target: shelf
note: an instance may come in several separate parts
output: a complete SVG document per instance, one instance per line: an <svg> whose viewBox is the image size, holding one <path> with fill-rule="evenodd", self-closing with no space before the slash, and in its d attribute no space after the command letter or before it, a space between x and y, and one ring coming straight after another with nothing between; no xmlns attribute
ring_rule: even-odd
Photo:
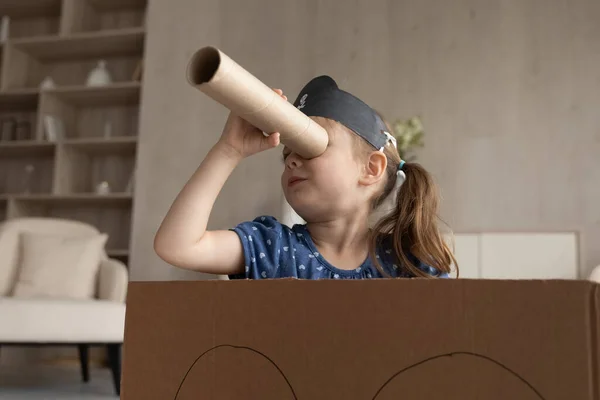
<svg viewBox="0 0 600 400"><path fill-rule="evenodd" d="M21 202L34 203L45 205L70 206L129 206L132 202L132 195L128 193L116 193L104 195L98 195L92 193L88 194L76 194L64 195L42 194L32 194L28 195L24 194L8 195L8 197Z"/></svg>
<svg viewBox="0 0 600 400"><path fill-rule="evenodd" d="M100 11L112 11L126 9L142 9L146 7L147 0L89 0L91 5L95 8Z"/></svg>
<svg viewBox="0 0 600 400"><path fill-rule="evenodd" d="M121 137L115 137L107 139L101 138L86 138L65 140L64 144L74 149L88 153L95 154L135 154L137 142L137 137L133 136L125 136Z"/></svg>
<svg viewBox="0 0 600 400"><path fill-rule="evenodd" d="M32 88L34 89L12 89L8 91L0 92L0 111L8 110L12 111L26 109L35 109L37 106L39 93L38 89Z"/></svg>
<svg viewBox="0 0 600 400"><path fill-rule="evenodd" d="M32 37L21 39L17 39L9 41L16 49L20 50L41 61L76 60L87 58L114 57L118 56L142 54L145 34L144 28L131 28L90 32L83 32L65 36L54 35L50 36Z"/></svg>
<svg viewBox="0 0 600 400"><path fill-rule="evenodd" d="M51 142L43 141L26 140L24 141L0 142L0 157L30 156L51 156L54 152L55 148L55 144Z"/></svg>
<svg viewBox="0 0 600 400"><path fill-rule="evenodd" d="M140 82L124 82L122 83L114 83L109 85L96 87L82 86L65 86L59 87L49 90L43 92L57 97L67 103L80 106L107 106L135 104L139 103L140 89Z"/></svg>
<svg viewBox="0 0 600 400"><path fill-rule="evenodd" d="M61 0L2 0L0 3L0 15L7 15L13 18L39 17L52 16L58 16L61 11Z"/></svg>

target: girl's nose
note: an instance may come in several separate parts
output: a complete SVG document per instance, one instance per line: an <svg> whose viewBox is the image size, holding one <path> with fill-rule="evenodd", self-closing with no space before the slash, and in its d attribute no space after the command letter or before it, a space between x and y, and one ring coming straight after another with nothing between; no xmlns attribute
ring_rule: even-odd
<svg viewBox="0 0 600 400"><path fill-rule="evenodd" d="M290 168L291 169L295 169L301 167L302 163L301 159L296 153L292 152L286 158L286 162L285 160L286 167Z"/></svg>

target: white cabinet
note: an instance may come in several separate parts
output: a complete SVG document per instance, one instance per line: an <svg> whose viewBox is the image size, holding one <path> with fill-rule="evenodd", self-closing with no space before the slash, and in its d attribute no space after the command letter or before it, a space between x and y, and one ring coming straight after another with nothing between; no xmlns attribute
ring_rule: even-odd
<svg viewBox="0 0 600 400"><path fill-rule="evenodd" d="M456 234L454 238L454 255L457 261L459 268L459 278L480 278L481 274L480 267L480 253L479 249L480 245L480 235L476 234Z"/></svg>
<svg viewBox="0 0 600 400"><path fill-rule="evenodd" d="M498 233L456 234L454 239L455 245L455 256L460 266L460 278L507 279L577 279L579 270L578 255L579 248L577 232L560 232L558 233Z"/></svg>

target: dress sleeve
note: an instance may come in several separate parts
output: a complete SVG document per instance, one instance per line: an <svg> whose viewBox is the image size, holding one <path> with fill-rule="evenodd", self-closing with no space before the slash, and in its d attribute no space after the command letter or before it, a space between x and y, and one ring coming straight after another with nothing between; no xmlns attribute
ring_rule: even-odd
<svg viewBox="0 0 600 400"><path fill-rule="evenodd" d="M237 275L230 275L230 279L263 279L276 277L280 266L279 256L282 239L283 225L277 221L274 217L268 216L262 216L250 221L241 223L231 230L238 234L243 247L244 265L244 273Z"/></svg>

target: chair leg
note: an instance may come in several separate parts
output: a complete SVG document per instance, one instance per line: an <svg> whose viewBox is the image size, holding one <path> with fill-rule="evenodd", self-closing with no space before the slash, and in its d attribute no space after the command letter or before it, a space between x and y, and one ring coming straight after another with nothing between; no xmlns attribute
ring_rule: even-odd
<svg viewBox="0 0 600 400"><path fill-rule="evenodd" d="M81 369L82 378L83 382L89 382L89 345L85 344L79 344L78 346L80 363Z"/></svg>
<svg viewBox="0 0 600 400"><path fill-rule="evenodd" d="M121 344L107 344L108 358L113 379L115 390L117 395L120 395L121 371Z"/></svg>

